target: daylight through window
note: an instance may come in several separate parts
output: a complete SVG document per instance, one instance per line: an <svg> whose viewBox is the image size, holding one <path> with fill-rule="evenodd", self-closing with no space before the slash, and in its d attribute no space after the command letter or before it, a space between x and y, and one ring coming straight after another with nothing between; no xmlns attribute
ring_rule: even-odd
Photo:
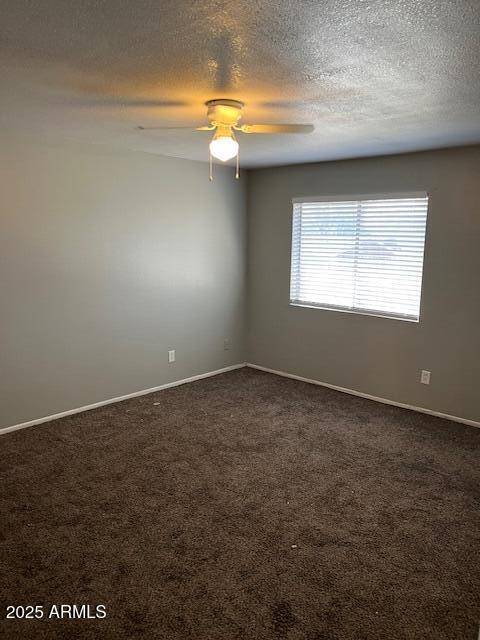
<svg viewBox="0 0 480 640"><path fill-rule="evenodd" d="M332 201L322 200L294 200L293 207L292 251L290 298L290 304L351 311L419 321L428 197L425 193L406 196L390 196Z"/></svg>

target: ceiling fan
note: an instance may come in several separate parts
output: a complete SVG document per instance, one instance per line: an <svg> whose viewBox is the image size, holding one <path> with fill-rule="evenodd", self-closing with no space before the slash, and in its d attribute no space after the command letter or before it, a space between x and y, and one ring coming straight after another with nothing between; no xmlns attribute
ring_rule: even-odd
<svg viewBox="0 0 480 640"><path fill-rule="evenodd" d="M236 157L236 172L235 177L239 179L239 145L234 132L239 132L247 134L261 134L310 133L314 127L308 124L239 124L242 114L244 103L236 100L226 99L214 99L206 102L207 112L207 118L211 124L194 128L195 131L215 131L209 145L210 169L210 180L213 180L212 165L212 157L224 162ZM189 128L191 127L148 127L138 126L136 130L172 129Z"/></svg>

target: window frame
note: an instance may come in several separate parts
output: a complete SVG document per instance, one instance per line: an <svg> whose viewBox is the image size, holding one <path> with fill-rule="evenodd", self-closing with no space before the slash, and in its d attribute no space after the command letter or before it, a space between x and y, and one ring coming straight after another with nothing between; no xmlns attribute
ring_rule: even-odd
<svg viewBox="0 0 480 640"><path fill-rule="evenodd" d="M290 252L289 287L289 307L344 313L388 319L419 324L423 315L423 293L424 273L428 226L430 199L430 193L425 190L422 191L410 191L379 193L341 194L314 196L304 196L291 198ZM418 318L403 317L399 314L391 314L379 310L357 309L351 309L330 304L311 304L292 301L291 294L294 220L295 204L322 202L341 202L371 200L406 199L411 198L427 198L427 207L422 258L422 273L420 283L420 294Z"/></svg>

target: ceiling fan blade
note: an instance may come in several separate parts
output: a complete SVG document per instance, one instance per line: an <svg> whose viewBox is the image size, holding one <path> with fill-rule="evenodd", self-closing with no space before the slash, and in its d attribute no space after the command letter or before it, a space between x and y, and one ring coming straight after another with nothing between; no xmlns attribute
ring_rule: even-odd
<svg viewBox="0 0 480 640"><path fill-rule="evenodd" d="M170 127L166 126L152 126L154 127L138 125L140 126L135 127L135 129L140 131L163 130L191 130L191 131L195 130L195 129L194 125L190 126L174 126Z"/></svg>
<svg viewBox="0 0 480 640"><path fill-rule="evenodd" d="M97 108L142 108L146 109L151 108L170 108L187 106L185 102L177 100L169 100L142 98L132 98L120 96L89 96L87 97L77 97L72 100L73 105L78 107Z"/></svg>
<svg viewBox="0 0 480 640"><path fill-rule="evenodd" d="M140 131L147 130L147 131L152 130L180 130L203 131L211 131L215 129L215 126L208 125L204 126L196 127L194 125L188 126L175 126L171 127L165 126L152 126L154 127L140 125L135 128Z"/></svg>
<svg viewBox="0 0 480 640"><path fill-rule="evenodd" d="M304 134L312 132L314 129L313 125L299 124L244 124L234 128L244 133L274 134L279 133L304 133Z"/></svg>

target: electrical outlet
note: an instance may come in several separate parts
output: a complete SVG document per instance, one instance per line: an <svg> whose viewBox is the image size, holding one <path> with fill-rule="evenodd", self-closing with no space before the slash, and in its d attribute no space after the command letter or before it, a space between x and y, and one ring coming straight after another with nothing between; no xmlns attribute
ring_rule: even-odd
<svg viewBox="0 0 480 640"><path fill-rule="evenodd" d="M175 350L169 350L168 353L168 362L171 363L175 362L176 361L176 357Z"/></svg>
<svg viewBox="0 0 480 640"><path fill-rule="evenodd" d="M224 350L230 350L230 340L227 338L225 338L224 341Z"/></svg>
<svg viewBox="0 0 480 640"><path fill-rule="evenodd" d="M420 382L423 384L429 385L430 383L431 372L426 370L422 370L421 373Z"/></svg>

